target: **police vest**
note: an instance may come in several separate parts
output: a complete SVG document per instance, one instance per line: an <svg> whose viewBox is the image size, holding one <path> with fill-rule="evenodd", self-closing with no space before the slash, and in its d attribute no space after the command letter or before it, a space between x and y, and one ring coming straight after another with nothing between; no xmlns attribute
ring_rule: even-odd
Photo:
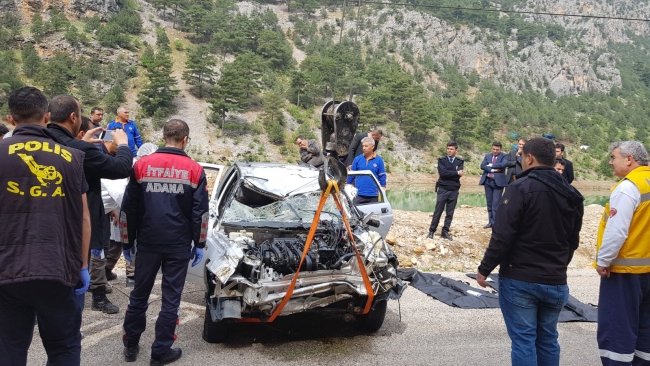
<svg viewBox="0 0 650 366"><path fill-rule="evenodd" d="M0 141L0 237L0 285L35 280L51 280L73 288L77 283L82 262L81 252L83 212L82 195L87 188L83 176L83 165L84 153L57 143L45 127L26 125L17 128L11 138Z"/></svg>
<svg viewBox="0 0 650 366"><path fill-rule="evenodd" d="M650 226L650 168L646 166L642 166L635 169L627 175L624 179L631 181L639 190L641 194L641 199L639 205L634 213L630 224L627 238L620 250L617 257L611 263L610 268L612 272L619 273L641 274L650 272L650 232L648 229ZM602 242L605 229L610 212L610 205L607 203L600 222L597 243L597 254L600 249ZM612 192L618 185L620 182L612 188ZM593 263L594 269L597 265L596 262Z"/></svg>

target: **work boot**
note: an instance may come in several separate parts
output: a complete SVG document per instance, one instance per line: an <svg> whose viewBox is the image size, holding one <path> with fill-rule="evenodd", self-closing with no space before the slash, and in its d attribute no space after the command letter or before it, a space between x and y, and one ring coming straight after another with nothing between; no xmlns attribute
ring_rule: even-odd
<svg viewBox="0 0 650 366"><path fill-rule="evenodd" d="M135 345L137 346L129 347L124 347L124 354L125 362L136 362L139 351L139 345Z"/></svg>
<svg viewBox="0 0 650 366"><path fill-rule="evenodd" d="M427 239L433 239L434 237L434 231L429 231L428 236L427 234Z"/></svg>
<svg viewBox="0 0 650 366"><path fill-rule="evenodd" d="M443 232L442 234L441 232L441 237L448 240L452 241L453 240L451 236L450 237L449 233Z"/></svg>
<svg viewBox="0 0 650 366"><path fill-rule="evenodd" d="M181 357L182 353L182 352L181 348L173 348L175 349L170 349L164 356L158 359L157 359L152 356L150 363L151 366L158 365L163 365L171 363L177 360Z"/></svg>
<svg viewBox="0 0 650 366"><path fill-rule="evenodd" d="M91 309L97 311L101 311L108 314L115 314L119 312L119 307L114 305L107 299L106 294L106 286L100 286L92 291L93 295L93 299Z"/></svg>
<svg viewBox="0 0 650 366"><path fill-rule="evenodd" d="M106 269L106 275L107 281L112 281L118 278L117 274L113 273L112 270Z"/></svg>

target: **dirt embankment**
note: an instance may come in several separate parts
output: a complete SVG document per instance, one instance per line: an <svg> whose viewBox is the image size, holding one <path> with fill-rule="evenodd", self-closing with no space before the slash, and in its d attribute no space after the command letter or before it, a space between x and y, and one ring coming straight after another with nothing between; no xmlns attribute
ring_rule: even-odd
<svg viewBox="0 0 650 366"><path fill-rule="evenodd" d="M414 267L425 270L462 271L476 271L490 240L491 229L482 229L487 222L487 211L485 207L473 207L462 205L456 209L450 231L454 241L442 239L439 235L444 217L444 213L434 239L427 239L428 229L431 219L431 213L427 212L393 210L395 218L386 242L393 242L392 247L399 258L400 265L404 267ZM580 245L573 258L569 268L589 268L595 256L595 247L598 224L604 208L599 205L588 205L585 209Z"/></svg>

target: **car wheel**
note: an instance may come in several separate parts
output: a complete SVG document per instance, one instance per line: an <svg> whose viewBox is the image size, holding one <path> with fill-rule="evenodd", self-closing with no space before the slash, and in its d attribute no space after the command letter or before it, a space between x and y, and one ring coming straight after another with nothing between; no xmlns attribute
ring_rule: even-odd
<svg viewBox="0 0 650 366"><path fill-rule="evenodd" d="M207 305L206 306L204 325L202 337L206 342L211 343L225 343L228 337L228 326L225 321L221 321L213 322L211 318L210 311Z"/></svg>
<svg viewBox="0 0 650 366"><path fill-rule="evenodd" d="M374 303L369 313L364 315L357 315L357 320L358 324L362 330L373 333L379 330L383 324L385 317L387 309L387 300L381 300Z"/></svg>

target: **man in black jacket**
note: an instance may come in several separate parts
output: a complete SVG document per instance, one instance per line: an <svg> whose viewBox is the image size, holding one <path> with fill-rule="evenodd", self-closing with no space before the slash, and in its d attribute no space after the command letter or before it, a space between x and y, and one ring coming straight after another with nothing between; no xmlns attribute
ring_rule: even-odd
<svg viewBox="0 0 650 366"><path fill-rule="evenodd" d="M556 143L555 146L555 155L556 159L560 159L564 161L564 169L562 175L567 181L570 184L574 181L574 173L573 166L572 162L564 157L565 147L563 143Z"/></svg>
<svg viewBox="0 0 650 366"><path fill-rule="evenodd" d="M533 138L523 146L522 165L525 171L506 190L500 205L489 245L478 269L477 281L483 288L487 286L486 277L500 264L499 301L509 335L512 342L512 365L530 364L532 359L541 365L559 365L560 349L557 340L557 322L561 309L568 300L567 267L578 246L583 214L583 197L578 191L567 183L554 169L555 154L553 141L543 138Z"/></svg>
<svg viewBox="0 0 650 366"><path fill-rule="evenodd" d="M446 215L443 228L441 233L441 237L448 240L452 240L449 230L457 202L460 186L460 179L464 174L464 161L456 156L458 145L454 140L447 143L447 155L438 159L438 168L439 178L436 184L437 199L435 209L427 238L432 239L439 222L443 210L446 205Z"/></svg>
<svg viewBox="0 0 650 366"><path fill-rule="evenodd" d="M0 365L26 365L28 351L34 332L35 315L38 323L38 330L51 365L80 365L81 339L81 313L78 308L78 296L82 296L88 287L88 250L90 238L90 221L86 199L87 185L84 179L83 164L84 152L67 147L45 127L49 118L47 100L40 90L32 87L23 87L14 91L8 98L9 120L16 128L11 138L0 141ZM74 127L78 130L81 120L81 112L78 106L74 111Z"/></svg>
<svg viewBox="0 0 650 366"><path fill-rule="evenodd" d="M74 139L79 131L79 126L75 127L73 121L74 113L79 106L78 99L68 95L60 95L52 98L49 105L50 119L49 130L55 135L66 145L85 152L83 167L89 189L87 193L91 222L91 279L90 290L93 295L92 309L112 314L118 312L119 308L111 303L106 296L106 282L104 246L106 242L106 228L104 224L106 220L101 193L101 179L117 179L129 177L132 167L132 155L125 132L120 130L112 132L114 141L119 147L115 156L106 155L94 145L86 141ZM87 135L90 139L95 131L90 129Z"/></svg>
<svg viewBox="0 0 650 366"><path fill-rule="evenodd" d="M366 133L359 133L354 136L350 144L347 155L345 164L350 171L353 162L356 157L363 154L362 143L362 139L366 137L372 138L375 142L375 146L373 151L376 151L379 145L379 141L383 135L382 129L376 128L374 130Z"/></svg>
<svg viewBox="0 0 650 366"><path fill-rule="evenodd" d="M506 174L509 178L509 184L515 180L517 175L523 172L523 169L521 164L522 160L523 147L528 140L524 138L520 138L518 141L518 149L512 149L509 154L508 157L507 173Z"/></svg>

